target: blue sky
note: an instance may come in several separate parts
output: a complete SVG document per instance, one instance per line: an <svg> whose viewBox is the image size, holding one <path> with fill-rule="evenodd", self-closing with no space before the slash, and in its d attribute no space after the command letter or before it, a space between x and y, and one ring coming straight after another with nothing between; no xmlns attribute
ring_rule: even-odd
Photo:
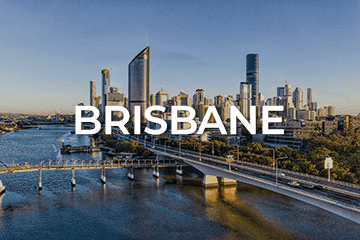
<svg viewBox="0 0 360 240"><path fill-rule="evenodd" d="M136 54L146 46L146 34L148 34L151 49L150 92L155 94L162 87L172 96L183 90L192 96L197 88L204 88L206 96L225 95L237 95L240 82L245 81L245 54L256 52L260 56L260 90L268 98L276 95L276 87L284 86L286 74L290 83L301 88L306 100L306 88L313 88L313 101L317 101L319 107L330 104L336 107L336 114L356 114L360 112L359 96L360 84L360 1L228 1L224 0L210 1L7 1L1 0L0 7L0 112L47 112L52 113L56 110L63 112L73 112L76 104L82 102L89 105L89 80L97 80L97 93L100 94L101 68L111 68L111 84L127 94L128 64Z"/></svg>

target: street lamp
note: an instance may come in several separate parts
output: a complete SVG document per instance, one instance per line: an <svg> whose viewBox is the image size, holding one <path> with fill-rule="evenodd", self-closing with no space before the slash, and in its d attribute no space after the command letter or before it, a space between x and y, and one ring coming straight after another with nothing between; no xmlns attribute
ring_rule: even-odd
<svg viewBox="0 0 360 240"><path fill-rule="evenodd" d="M267 148L267 150L273 150L273 170L275 167L275 148Z"/></svg>
<svg viewBox="0 0 360 240"><path fill-rule="evenodd" d="M281 158L277 158L276 161L276 186L278 183L278 166L277 161L281 159L286 159L289 157L279 157Z"/></svg>

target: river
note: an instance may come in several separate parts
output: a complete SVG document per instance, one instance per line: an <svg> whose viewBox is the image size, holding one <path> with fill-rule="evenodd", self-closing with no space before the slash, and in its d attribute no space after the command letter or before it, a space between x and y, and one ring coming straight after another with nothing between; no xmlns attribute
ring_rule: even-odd
<svg viewBox="0 0 360 240"><path fill-rule="evenodd" d="M184 168L184 177L176 176L174 168L161 169L159 179L153 178L151 169L134 170L135 180L130 182L127 178L127 169L112 169L106 171L107 185L102 185L99 180L102 170L76 170L76 187L72 189L70 183L71 171L43 171L42 181L43 188L40 194L37 188L39 179L39 171L29 172L0 174L0 179L6 187L6 193L0 197L0 239L356 239L360 234L360 225L318 208L276 193L239 182L237 187L209 189L201 188L202 174L190 166ZM90 144L90 137L70 134L72 128L61 126L48 126L41 129L27 129L0 135L0 160L8 164L22 164L26 162L39 165L41 161L56 160L87 160L108 158L104 153L80 153L68 155L60 155L59 150L63 138L66 144L77 145Z"/></svg>

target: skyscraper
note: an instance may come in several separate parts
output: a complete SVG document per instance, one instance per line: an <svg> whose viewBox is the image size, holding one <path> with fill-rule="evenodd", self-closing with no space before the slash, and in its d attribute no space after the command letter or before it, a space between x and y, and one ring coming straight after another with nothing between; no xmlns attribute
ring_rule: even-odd
<svg viewBox="0 0 360 240"><path fill-rule="evenodd" d="M298 110L303 108L303 94L302 90L298 87L297 87L294 92L293 96L295 104L295 108Z"/></svg>
<svg viewBox="0 0 360 240"><path fill-rule="evenodd" d="M90 106L95 106L96 90L96 82L91 80L90 83Z"/></svg>
<svg viewBox="0 0 360 240"><path fill-rule="evenodd" d="M285 95L285 87L277 87L277 97L284 97Z"/></svg>
<svg viewBox="0 0 360 240"><path fill-rule="evenodd" d="M191 104L191 99L188 93L187 95L183 90L181 90L179 95L177 96L179 96L181 101L180 105L183 106L190 106Z"/></svg>
<svg viewBox="0 0 360 240"><path fill-rule="evenodd" d="M252 92L252 85L249 83L245 82L241 82L240 85L240 111L243 115L245 118L249 119L250 115L250 111Z"/></svg>
<svg viewBox="0 0 360 240"><path fill-rule="evenodd" d="M247 54L246 59L246 82L251 84L252 86L252 105L258 107L259 105L259 55L255 53L251 53L253 54Z"/></svg>
<svg viewBox="0 0 360 240"><path fill-rule="evenodd" d="M311 88L307 88L307 104L310 108L310 105L312 101L312 89Z"/></svg>
<svg viewBox="0 0 360 240"><path fill-rule="evenodd" d="M161 106L166 107L167 102L169 98L169 94L165 91L164 92L163 87L161 87L161 90L157 93L156 94L155 99L156 105L157 105Z"/></svg>
<svg viewBox="0 0 360 240"><path fill-rule="evenodd" d="M103 69L102 72L102 95L101 120L104 121L105 119L105 107L107 104L107 93L109 92L110 86L110 70L106 69Z"/></svg>
<svg viewBox="0 0 360 240"><path fill-rule="evenodd" d="M142 123L145 123L145 112L146 108L150 106L150 101L149 103L150 97L150 47L148 46L138 53L134 58L129 64L128 70L129 72L128 74L129 108L131 119L133 119L134 110L134 106L141 106L142 118Z"/></svg>

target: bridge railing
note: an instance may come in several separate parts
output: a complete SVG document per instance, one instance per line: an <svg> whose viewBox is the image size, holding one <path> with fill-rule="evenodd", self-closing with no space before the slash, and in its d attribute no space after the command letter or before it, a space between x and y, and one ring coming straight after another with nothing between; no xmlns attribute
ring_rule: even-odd
<svg viewBox="0 0 360 240"><path fill-rule="evenodd" d="M196 162L196 164L198 164L206 166L215 169L226 172L256 181L264 184L271 185L271 186L284 189L288 191L307 196L316 199L345 208L360 213L360 207L358 206L347 204L343 202L337 201L323 196L310 193L301 189L294 188L283 185L278 185L271 181L266 180L261 178L232 171L230 171L226 168L223 168L209 164L202 162L198 162L191 160L186 160L189 161ZM178 156L177 156L179 158L183 158Z"/></svg>
<svg viewBox="0 0 360 240"><path fill-rule="evenodd" d="M285 173L290 173L296 175L305 177L333 183L341 185L355 188L360 189L360 185L337 180L330 179L330 181L326 178L309 174L303 173L298 172L285 169L278 168L278 172L279 170ZM272 170L273 168L274 167L270 166L259 164L248 162L240 160L236 160L236 162L246 165L250 165L250 166L266 168L267 169ZM211 158L215 158L220 159L224 161L227 159L219 156L215 156L207 154L202 154L202 156ZM174 148L170 146L167 146L168 149L176 150L177 152L178 148ZM189 150L185 150L183 151L198 153L193 151ZM157 146L162 146L164 145L154 144Z"/></svg>

